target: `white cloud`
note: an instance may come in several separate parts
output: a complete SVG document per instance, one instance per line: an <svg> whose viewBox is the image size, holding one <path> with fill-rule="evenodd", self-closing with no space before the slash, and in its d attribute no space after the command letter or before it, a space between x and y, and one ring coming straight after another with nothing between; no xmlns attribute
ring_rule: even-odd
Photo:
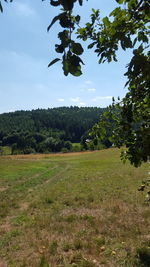
<svg viewBox="0 0 150 267"><path fill-rule="evenodd" d="M91 83L92 85L92 81L88 80L86 80L85 83L86 84L90 85Z"/></svg>
<svg viewBox="0 0 150 267"><path fill-rule="evenodd" d="M112 96L98 96L94 98L93 97L92 101L95 102L102 100L108 100L112 99Z"/></svg>
<svg viewBox="0 0 150 267"><path fill-rule="evenodd" d="M74 98L70 98L70 99L72 102L76 102L76 103L80 101L80 98L78 97Z"/></svg>
<svg viewBox="0 0 150 267"><path fill-rule="evenodd" d="M29 17L30 16L34 16L36 13L34 9L28 5L24 3L16 3L14 7L15 9L15 13L16 11L17 15Z"/></svg>
<svg viewBox="0 0 150 267"><path fill-rule="evenodd" d="M91 92L95 92L96 90L96 88L89 88L88 91Z"/></svg>
<svg viewBox="0 0 150 267"><path fill-rule="evenodd" d="M85 102L81 102L83 101L79 98L81 97L76 97L74 98L70 98L70 101L74 102L76 106L82 107L87 105L86 104Z"/></svg>
<svg viewBox="0 0 150 267"><path fill-rule="evenodd" d="M58 102L62 102L66 101L62 98L57 99Z"/></svg>
<svg viewBox="0 0 150 267"><path fill-rule="evenodd" d="M79 101L78 106L82 106L80 107L86 106L86 103L82 102L80 102Z"/></svg>

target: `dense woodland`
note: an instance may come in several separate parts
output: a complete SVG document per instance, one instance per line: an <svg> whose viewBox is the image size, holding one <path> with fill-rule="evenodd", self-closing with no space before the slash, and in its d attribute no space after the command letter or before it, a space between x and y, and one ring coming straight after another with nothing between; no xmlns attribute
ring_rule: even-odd
<svg viewBox="0 0 150 267"><path fill-rule="evenodd" d="M29 111L19 111L1 114L0 117L0 147L9 146L11 147L12 154L21 153L31 153L38 152L42 153L47 152L55 152L62 151L66 152L72 150L72 143L82 143L82 148L87 149L86 145L84 145L85 141L88 137L88 132L94 124L98 122L101 115L105 109L101 108L93 107L74 107L64 107L44 109L40 109Z"/></svg>

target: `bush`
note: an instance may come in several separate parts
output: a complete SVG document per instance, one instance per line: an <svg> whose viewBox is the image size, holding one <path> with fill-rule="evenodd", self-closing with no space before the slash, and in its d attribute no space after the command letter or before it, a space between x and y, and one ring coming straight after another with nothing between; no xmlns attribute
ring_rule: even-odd
<svg viewBox="0 0 150 267"><path fill-rule="evenodd" d="M24 154L33 154L37 152L32 148L28 147L30 148L25 148L23 151Z"/></svg>
<svg viewBox="0 0 150 267"><path fill-rule="evenodd" d="M69 141L65 141L64 144L64 148L65 148L69 151L73 150L72 149L72 143Z"/></svg>
<svg viewBox="0 0 150 267"><path fill-rule="evenodd" d="M80 152L81 151L81 147L80 143L74 143L72 147L72 151L75 152Z"/></svg>
<svg viewBox="0 0 150 267"><path fill-rule="evenodd" d="M64 146L61 150L62 153L66 153L70 151L66 148Z"/></svg>

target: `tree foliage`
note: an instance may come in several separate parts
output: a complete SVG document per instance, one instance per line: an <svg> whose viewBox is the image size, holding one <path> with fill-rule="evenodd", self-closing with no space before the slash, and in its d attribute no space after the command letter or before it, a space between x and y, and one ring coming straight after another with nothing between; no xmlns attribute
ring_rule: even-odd
<svg viewBox="0 0 150 267"><path fill-rule="evenodd" d="M98 122L100 114L102 114L105 109L88 107L83 108L75 107L59 107L61 108L44 109L40 109L29 111L19 111L1 114L0 115L0 146L12 146L12 152L15 153L20 152L20 149L23 153L38 152L56 152L60 151L64 148L69 151L73 148L71 143L79 143L82 136L87 130L91 129L94 124Z"/></svg>

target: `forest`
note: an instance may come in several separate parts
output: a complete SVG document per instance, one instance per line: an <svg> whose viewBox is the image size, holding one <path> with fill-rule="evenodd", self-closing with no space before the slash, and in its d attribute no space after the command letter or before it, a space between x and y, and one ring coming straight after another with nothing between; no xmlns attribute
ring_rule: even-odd
<svg viewBox="0 0 150 267"><path fill-rule="evenodd" d="M40 109L29 111L18 111L6 113L0 115L0 142L1 154L4 146L10 146L12 154L17 154L21 153L26 154L38 152L41 153L58 152L63 151L61 152L73 151L72 143L81 143L81 149L84 150L89 148L85 143L88 137L88 133L95 123L99 121L100 116L105 110L104 108L90 107L82 107L73 106L69 107L64 107L44 109ZM79 147L74 147L75 151L79 149ZM92 146L91 149L95 149Z"/></svg>

